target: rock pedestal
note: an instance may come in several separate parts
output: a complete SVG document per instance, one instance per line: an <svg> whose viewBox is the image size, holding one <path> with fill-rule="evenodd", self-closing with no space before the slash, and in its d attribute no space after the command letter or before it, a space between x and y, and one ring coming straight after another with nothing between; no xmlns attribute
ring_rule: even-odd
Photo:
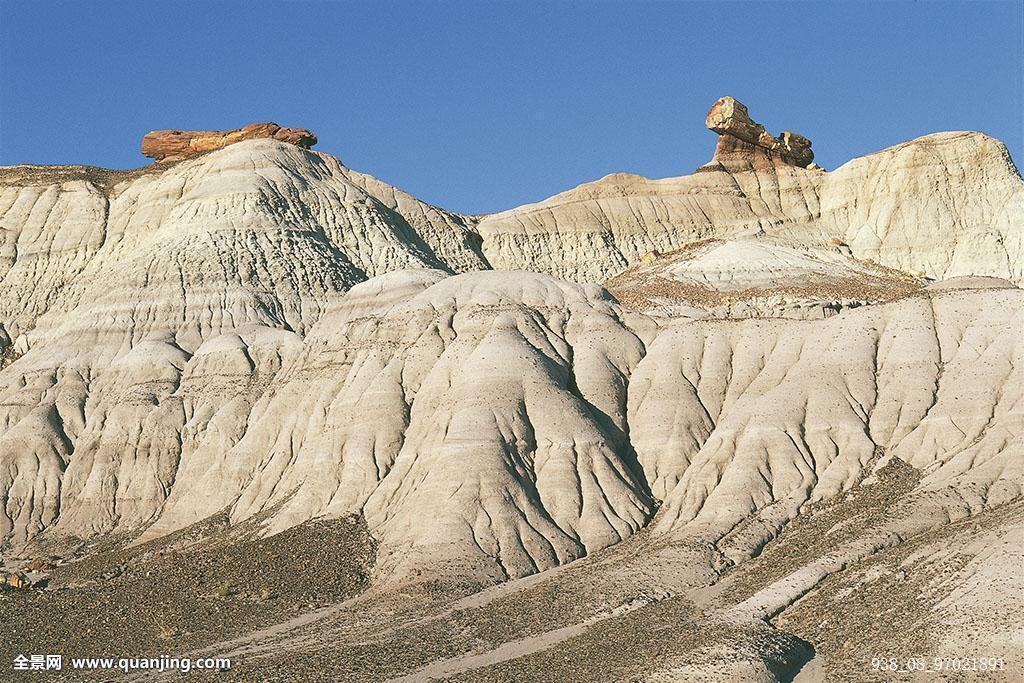
<svg viewBox="0 0 1024 683"><path fill-rule="evenodd" d="M711 165L717 162L729 171L741 166L757 168L782 164L807 168L814 159L810 139L790 131L784 131L777 137L770 135L763 126L750 118L747 107L735 99L727 96L716 101L707 114L706 127L720 135Z"/></svg>

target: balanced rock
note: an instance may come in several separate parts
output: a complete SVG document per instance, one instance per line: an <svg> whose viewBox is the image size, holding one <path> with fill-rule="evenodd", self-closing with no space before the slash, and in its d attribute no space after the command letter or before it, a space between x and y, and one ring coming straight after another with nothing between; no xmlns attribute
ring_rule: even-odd
<svg viewBox="0 0 1024 683"><path fill-rule="evenodd" d="M142 154L158 161L177 161L222 148L243 140L271 138L307 149L318 142L316 136L309 129L295 128L283 128L274 122L249 124L238 129L227 131L198 131L164 130L151 131L143 137L141 145Z"/></svg>
<svg viewBox="0 0 1024 683"><path fill-rule="evenodd" d="M726 96L716 101L707 114L706 127L720 135L713 162L725 163L740 161L752 162L754 166L763 166L765 161L780 160L785 164L806 167L814 160L809 138L785 130L777 137L770 135L763 126L750 118L747 107L734 98Z"/></svg>
<svg viewBox="0 0 1024 683"><path fill-rule="evenodd" d="M747 107L732 97L725 96L719 99L713 104L706 117L706 127L720 135L731 135L752 144L758 144L761 136L766 135L764 127L750 119Z"/></svg>

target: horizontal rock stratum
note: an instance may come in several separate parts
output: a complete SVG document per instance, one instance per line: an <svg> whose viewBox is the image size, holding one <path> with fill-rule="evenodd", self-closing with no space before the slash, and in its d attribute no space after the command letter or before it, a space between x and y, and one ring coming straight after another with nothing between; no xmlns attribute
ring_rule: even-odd
<svg viewBox="0 0 1024 683"><path fill-rule="evenodd" d="M571 681L786 680L814 654L835 680L876 681L864 663L899 646L929 656L968 652L1010 658L1024 622L1020 572L1024 526L1024 291L1024 185L1002 142L976 132L939 132L861 157L827 173L783 158L804 144L791 134L766 147L742 106L733 101L711 118L728 150L693 175L655 180L619 173L502 213L468 217L427 204L330 156L268 135L232 142L214 132L209 153L124 173L80 166L0 168L0 545L6 558L90 555L89 562L68 564L69 579L32 598L77 625L95 596L136 584L144 595L163 589L145 582L149 565L163 556L183 565L210 520L249 539L290 537L325 521L350 523L370 540L350 556L367 559L368 592L322 613L291 598L280 612L258 586L239 598L196 583L197 619L259 608L273 619L185 634L214 653L246 652L238 674L252 680L413 680L534 681L541 670ZM265 562L315 566L325 549L311 543L295 554L274 551ZM0 656L13 655L21 632L48 633L17 616L37 602L12 602L13 637ZM104 613L104 639L151 627L116 615ZM94 566L103 567L91 584L74 573Z"/></svg>
<svg viewBox="0 0 1024 683"><path fill-rule="evenodd" d="M151 131L143 137L141 145L142 154L158 161L172 161L181 160L228 146L246 140L270 138L307 149L318 142L316 136L310 130L298 128L283 128L272 122L266 123L252 123L237 129L226 131L198 131L164 130Z"/></svg>

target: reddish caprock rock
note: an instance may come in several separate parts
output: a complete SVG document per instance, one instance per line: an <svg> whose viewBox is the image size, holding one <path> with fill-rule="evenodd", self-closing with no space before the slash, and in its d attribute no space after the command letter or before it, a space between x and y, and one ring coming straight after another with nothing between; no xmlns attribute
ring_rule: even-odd
<svg viewBox="0 0 1024 683"><path fill-rule="evenodd" d="M306 149L317 143L317 136L307 129L297 128L282 128L274 122L249 124L238 129L227 131L198 131L164 130L151 131L143 137L141 145L142 154L158 161L177 161L222 148L245 140L270 138Z"/></svg>
<svg viewBox="0 0 1024 683"><path fill-rule="evenodd" d="M782 164L807 168L811 166L814 156L809 138L785 130L777 137L770 135L763 126L750 119L746 106L731 97L722 97L713 104L706 117L706 127L720 135L712 162L708 166L717 164L734 171L739 167L760 168Z"/></svg>

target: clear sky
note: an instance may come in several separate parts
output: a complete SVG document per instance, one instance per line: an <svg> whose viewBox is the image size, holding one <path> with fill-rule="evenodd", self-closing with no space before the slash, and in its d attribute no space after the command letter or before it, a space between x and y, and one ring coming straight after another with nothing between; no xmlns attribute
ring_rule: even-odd
<svg viewBox="0 0 1024 683"><path fill-rule="evenodd" d="M1004 140L1019 166L1024 166L1024 4L1021 0L834 2L474 2L141 2L0 0L0 163L84 163L123 169L145 164L138 145L145 131L162 128L223 129L263 120L313 129L321 141L316 147L432 203L463 212L489 212L536 200L615 171L659 177L687 174L711 156L715 136L702 126L707 108L722 94L737 97L773 134L788 128L812 138L818 162L825 168L919 135L942 130L976 129Z"/></svg>

